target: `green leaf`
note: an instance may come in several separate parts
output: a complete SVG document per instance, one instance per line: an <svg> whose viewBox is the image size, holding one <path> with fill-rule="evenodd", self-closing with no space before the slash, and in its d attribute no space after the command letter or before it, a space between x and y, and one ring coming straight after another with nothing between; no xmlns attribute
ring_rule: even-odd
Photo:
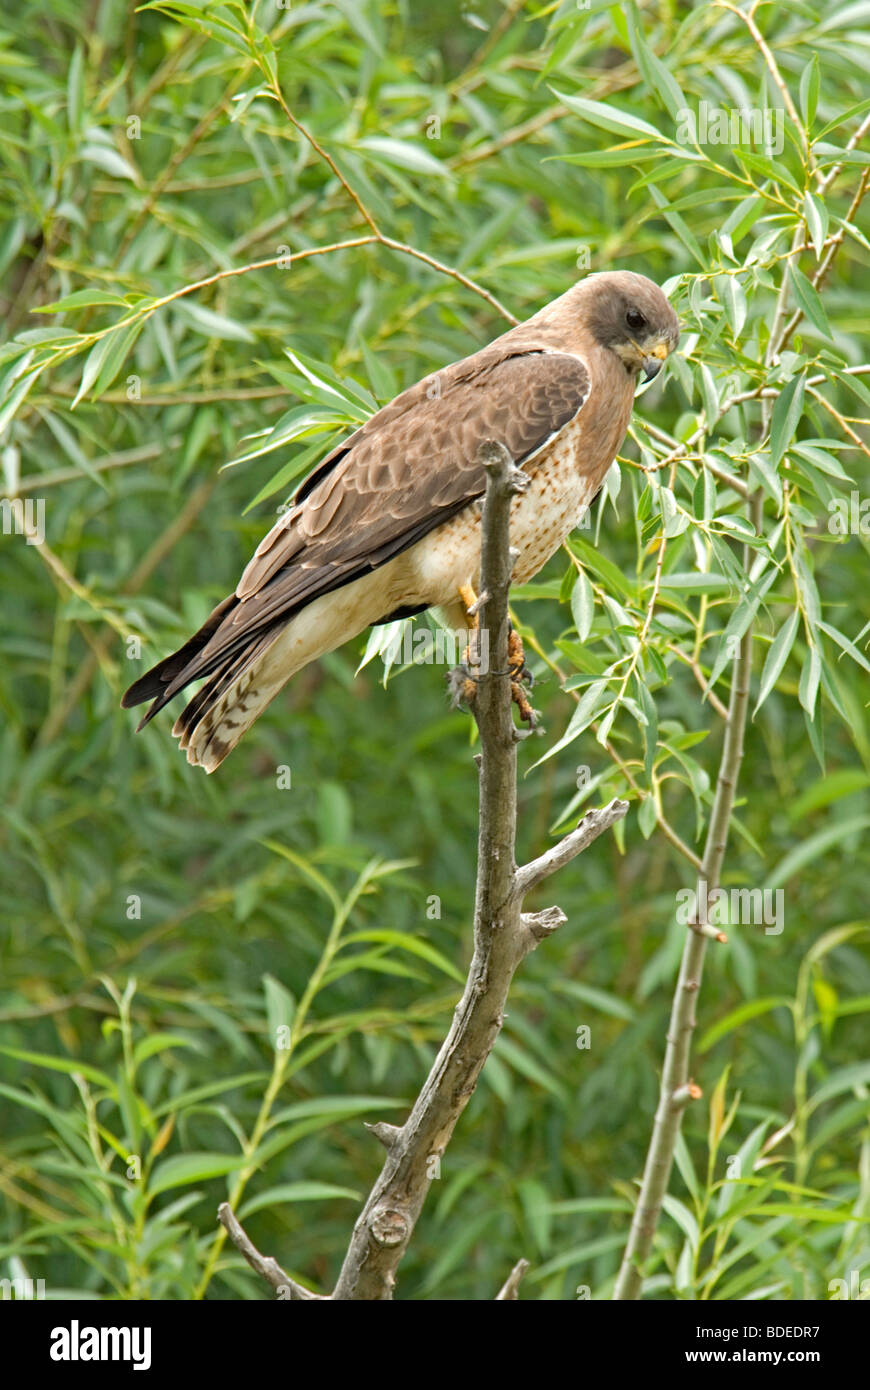
<svg viewBox="0 0 870 1390"><path fill-rule="evenodd" d="M135 169L113 146L104 144L91 143L84 145L81 149L79 157L84 162L91 163L113 177L139 184L139 175Z"/></svg>
<svg viewBox="0 0 870 1390"><path fill-rule="evenodd" d="M174 1156L160 1162L152 1172L148 1187L149 1195L154 1196L172 1188L226 1175L243 1167L250 1161L244 1154L230 1156L215 1152L204 1151Z"/></svg>
<svg viewBox="0 0 870 1390"><path fill-rule="evenodd" d="M783 857L770 873L764 887L769 888L781 887L796 874L804 869L835 845L839 845L851 835L866 829L870 824L870 816L864 815L830 825L812 835Z"/></svg>
<svg viewBox="0 0 870 1390"><path fill-rule="evenodd" d="M156 1106L153 1111L154 1117L159 1120L162 1116L197 1104L201 1101L233 1090L256 1085L261 1088L268 1082L268 1073L263 1071L253 1071L229 1076L185 1090Z"/></svg>
<svg viewBox="0 0 870 1390"><path fill-rule="evenodd" d="M440 177L451 177L451 169L423 147L411 141L400 140L389 137L366 136L355 143L352 148L375 159L422 174L433 174Z"/></svg>
<svg viewBox="0 0 870 1390"><path fill-rule="evenodd" d="M870 774L859 768L843 768L818 779L794 801L789 804L787 811L790 820L797 821L814 812L841 799L870 788Z"/></svg>
<svg viewBox="0 0 870 1390"><path fill-rule="evenodd" d="M565 94L552 89L556 97L573 111L582 116L592 124L609 132L624 135L638 135L645 136L665 145L673 145L674 141L662 135L657 128L645 121L620 110L606 103L590 100L582 97Z"/></svg>
<svg viewBox="0 0 870 1390"><path fill-rule="evenodd" d="M684 1182L693 1199L697 1202L699 1195L698 1179L693 1166L691 1155L681 1128L677 1133L674 1151L674 1157L677 1167Z"/></svg>
<svg viewBox="0 0 870 1390"><path fill-rule="evenodd" d="M594 591L583 569L577 571L576 580L571 595L571 611L580 641L585 642L589 637L594 617Z"/></svg>
<svg viewBox="0 0 870 1390"><path fill-rule="evenodd" d="M533 1178L521 1179L517 1186L524 1217L538 1252L542 1255L546 1254L551 1247L552 1212L547 1189L543 1183Z"/></svg>
<svg viewBox="0 0 870 1390"><path fill-rule="evenodd" d="M777 576L777 571L771 568L761 574L745 592L736 606L723 633L719 649L708 682L708 690L715 684L729 660L734 660L740 642L753 620L763 598Z"/></svg>
<svg viewBox="0 0 870 1390"><path fill-rule="evenodd" d="M870 108L870 98L865 98L849 107L837 115L816 134L815 144L832 131L845 124L857 116L862 115Z"/></svg>
<svg viewBox="0 0 870 1390"><path fill-rule="evenodd" d="M238 1213L239 1219L243 1220L255 1212L267 1208L319 1200L347 1199L358 1202L362 1201L362 1195L359 1191L330 1183L312 1180L300 1180L271 1187L244 1203Z"/></svg>
<svg viewBox="0 0 870 1390"><path fill-rule="evenodd" d="M645 757L644 766L647 779L651 781L658 739L658 719L657 710L654 698L643 680L638 676L635 683L641 708L645 717L644 734Z"/></svg>
<svg viewBox="0 0 870 1390"><path fill-rule="evenodd" d="M697 1043L699 1052L705 1052L723 1037L742 1025L779 1007L792 1008L793 1002L787 995L771 995L747 1001L729 1012L705 1031Z"/></svg>
<svg viewBox="0 0 870 1390"><path fill-rule="evenodd" d="M598 575L604 582L606 587L622 597L632 601L636 601L636 593L620 569L611 561L582 538L576 532L571 535L566 543L568 547L584 565Z"/></svg>
<svg viewBox="0 0 870 1390"><path fill-rule="evenodd" d="M254 336L244 325L212 310L188 300L181 299L174 302L174 308L177 313L188 320L194 329L209 338L225 339L251 343L255 341Z"/></svg>
<svg viewBox="0 0 870 1390"><path fill-rule="evenodd" d="M311 471L311 467L324 457L332 446L332 441L317 439L314 443L295 453L291 459L273 475L269 479L245 507L246 513L256 507L265 499L278 493L286 493L290 483L300 480ZM244 460L233 460L238 463Z"/></svg>
<svg viewBox="0 0 870 1390"><path fill-rule="evenodd" d="M794 610L786 621L780 628L769 649L762 673L758 698L753 714L753 718L758 711L775 685L792 648L797 630L800 616L798 610Z"/></svg>
<svg viewBox="0 0 870 1390"><path fill-rule="evenodd" d="M445 974L458 982L464 982L464 976L450 960L428 942L405 932L389 929L375 929L353 933L342 940L342 947L359 942L373 942L391 945L415 955L433 965Z"/></svg>
<svg viewBox="0 0 870 1390"><path fill-rule="evenodd" d="M651 196L666 221L692 256L702 268L706 268L706 259L699 243L682 217L671 209L669 202L661 190L653 185L649 190Z"/></svg>
<svg viewBox="0 0 870 1390"><path fill-rule="evenodd" d="M697 1221L687 1207L675 1197L665 1193L663 1200L663 1208L667 1212L683 1231L693 1252L697 1252L699 1244L700 1233Z"/></svg>
<svg viewBox="0 0 870 1390"><path fill-rule="evenodd" d="M822 300L818 292L808 279L793 263L789 268L789 277L797 304L801 311L825 338L830 340L832 336L830 326Z"/></svg>
<svg viewBox="0 0 870 1390"><path fill-rule="evenodd" d="M329 1123L339 1119L351 1117L371 1111L407 1106L408 1102L397 1098L360 1095L324 1095L318 1097L292 1103L273 1116L271 1122L272 1127L300 1119L323 1118Z"/></svg>
<svg viewBox="0 0 870 1390"><path fill-rule="evenodd" d="M538 765L553 756L580 735L595 718L599 709L609 702L610 698L605 679L593 682L588 686L576 707L564 734L551 749L538 760Z"/></svg>
<svg viewBox="0 0 870 1390"><path fill-rule="evenodd" d="M805 382L803 375L794 377L784 386L775 403L771 419L769 447L771 466L778 466L795 434L803 409Z"/></svg>
<svg viewBox="0 0 870 1390"><path fill-rule="evenodd" d="M76 43L71 59L67 76L67 121L70 132L75 135L81 131L83 122L84 100L84 51L81 43Z"/></svg>
<svg viewBox="0 0 870 1390"><path fill-rule="evenodd" d="M528 1080L532 1081L562 1101L566 1098L563 1084L535 1060L526 1049L503 1031L497 1037L494 1049L495 1054Z"/></svg>
<svg viewBox="0 0 870 1390"><path fill-rule="evenodd" d="M847 483L853 483L853 479L833 456L826 451L818 448L807 441L802 441L798 444L793 443L790 450L792 459L804 459L814 467L831 476Z"/></svg>
<svg viewBox="0 0 870 1390"><path fill-rule="evenodd" d="M701 390L701 394L704 407L705 417L708 427L712 426L718 418L720 401L717 387L712 374L706 364L702 362L698 368Z"/></svg>
<svg viewBox="0 0 870 1390"><path fill-rule="evenodd" d="M97 341L85 361L79 389L72 403L71 410L87 395L94 401L111 384L145 324L141 318L129 322L123 321Z"/></svg>
<svg viewBox="0 0 870 1390"><path fill-rule="evenodd" d="M619 996L573 979L555 979L552 986L555 992L567 994L605 1014L630 1022L635 1019L636 1013L633 1007Z"/></svg>
<svg viewBox="0 0 870 1390"><path fill-rule="evenodd" d="M107 1073L91 1065L72 1059L55 1057L50 1055L23 1050L0 1044L0 1053L31 1065L37 1066L71 1075L78 1073L87 1080L105 1089L110 1095L114 1095L116 1090L115 1084Z"/></svg>
<svg viewBox="0 0 870 1390"><path fill-rule="evenodd" d="M763 179L768 179L776 185L784 184L794 194L798 195L803 191L798 186L782 159L776 160L750 151L744 148L739 148L734 151L737 159L751 170L762 175Z"/></svg>
<svg viewBox="0 0 870 1390"><path fill-rule="evenodd" d="M675 571L664 576L661 582L660 589L664 591L670 589L683 593L694 594L726 594L731 592L732 586L729 580L722 575Z"/></svg>
<svg viewBox="0 0 870 1390"><path fill-rule="evenodd" d="M808 1110L813 1111L821 1104L837 1095L857 1087L866 1087L870 1079L870 1061L864 1060L845 1065L835 1070L811 1095L808 1102ZM870 1220L870 1215L864 1218Z"/></svg>
<svg viewBox="0 0 870 1390"><path fill-rule="evenodd" d="M153 1056L173 1048L190 1048L195 1046L194 1041L188 1037L162 1032L158 1032L147 1036L139 1040L134 1049L133 1055L134 1069L138 1068L141 1063Z"/></svg>
<svg viewBox="0 0 870 1390"><path fill-rule="evenodd" d="M4 384L8 391L4 389L0 411L0 438L4 433L7 425L13 418L19 406L29 393L41 375L42 366L27 370L33 354L29 352Z"/></svg>
<svg viewBox="0 0 870 1390"><path fill-rule="evenodd" d="M746 320L748 309L745 292L741 283L736 275L719 275L714 277L714 284L717 295L723 307L734 338L738 338Z"/></svg>
<svg viewBox="0 0 870 1390"><path fill-rule="evenodd" d="M648 840L655 831L657 823L657 811L653 795L648 795L640 803L638 813L638 825L644 839Z"/></svg>
<svg viewBox="0 0 870 1390"><path fill-rule="evenodd" d="M808 190L804 195L804 217L817 260L821 258L829 226L829 214L826 206L820 197Z"/></svg>
<svg viewBox="0 0 870 1390"><path fill-rule="evenodd" d="M62 312L72 309L105 305L120 306L125 304L124 296L94 288L86 288L72 293L59 300L47 305L34 307L32 312L44 314Z"/></svg>
<svg viewBox="0 0 870 1390"><path fill-rule="evenodd" d="M636 21L634 11L630 8L625 10L631 47L636 61L646 83L651 92L659 97L672 119L678 122L680 112L686 108L686 100L676 80L670 71L647 43L641 27Z"/></svg>
<svg viewBox="0 0 870 1390"><path fill-rule="evenodd" d="M809 130L814 121L817 108L820 86L820 76L819 57L816 52L803 69L800 80L799 95L800 106L805 126Z"/></svg>
<svg viewBox="0 0 870 1390"><path fill-rule="evenodd" d="M854 662L870 673L870 663L848 638L836 628L824 622L820 621L818 625L820 629L830 636L843 651L851 657Z"/></svg>
<svg viewBox="0 0 870 1390"><path fill-rule="evenodd" d="M270 1045L274 1048L278 1046L279 1029L291 1029L296 1011L296 1002L292 993L278 980L270 974L264 974L262 978L266 1005L267 1026Z"/></svg>
<svg viewBox="0 0 870 1390"><path fill-rule="evenodd" d="M764 211L766 206L765 198L757 194L752 194L746 198L741 200L737 207L731 212L723 224L721 229L722 233L730 237L735 247L754 225Z"/></svg>
<svg viewBox="0 0 870 1390"><path fill-rule="evenodd" d="M546 157L543 162L560 162L583 167L596 168L618 167L638 164L650 159L662 157L663 151L648 144L639 142L629 147L602 151L587 151L569 154L563 154Z"/></svg>
<svg viewBox="0 0 870 1390"><path fill-rule="evenodd" d="M820 650L812 643L808 649L807 658L803 666L799 683L799 703L812 720L814 712L822 666Z"/></svg>

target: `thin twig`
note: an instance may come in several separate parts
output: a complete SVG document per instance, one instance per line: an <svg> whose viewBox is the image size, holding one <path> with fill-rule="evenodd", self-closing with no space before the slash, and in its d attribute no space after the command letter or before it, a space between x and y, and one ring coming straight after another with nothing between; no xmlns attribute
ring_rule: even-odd
<svg viewBox="0 0 870 1390"><path fill-rule="evenodd" d="M782 98L791 120L797 130L803 146L805 158L810 169L815 170L815 162L803 124L771 50L759 29L751 13L742 10L728 0L716 0L717 4L731 12L745 23L767 67L773 81Z"/></svg>
<svg viewBox="0 0 870 1390"><path fill-rule="evenodd" d="M528 1260L520 1259L516 1264L496 1297L496 1301L504 1301L517 1300L519 1284L530 1266Z"/></svg>
<svg viewBox="0 0 870 1390"><path fill-rule="evenodd" d="M539 857L516 871L513 891L521 897L532 891L538 884L572 860L602 833L625 816L628 803L614 799L604 808L592 808L585 813L574 830Z"/></svg>
<svg viewBox="0 0 870 1390"><path fill-rule="evenodd" d="M315 1294L291 1278L281 1267L273 1257L262 1255L252 1243L227 1202L218 1207L219 1220L233 1243L242 1254L252 1268L266 1280L276 1292L278 1297L291 1301L302 1301L323 1300L325 1296Z"/></svg>
<svg viewBox="0 0 870 1390"><path fill-rule="evenodd" d="M155 443L140 445L90 462L92 472L101 472L133 465L160 457L178 448L183 441L181 435L175 435ZM86 480L88 476L80 467L33 474L19 482L15 490L16 496L69 482ZM12 494L1 494L8 497Z"/></svg>
<svg viewBox="0 0 870 1390"><path fill-rule="evenodd" d="M302 122L294 114L283 95L279 84L276 80L270 88L287 119L306 140L330 169L344 189L371 231L373 239L384 246L419 260L439 272L449 276L481 297L499 312L512 326L520 322L494 295L454 268L447 266L425 253L410 245L387 236L382 232L371 212L337 166L334 159Z"/></svg>

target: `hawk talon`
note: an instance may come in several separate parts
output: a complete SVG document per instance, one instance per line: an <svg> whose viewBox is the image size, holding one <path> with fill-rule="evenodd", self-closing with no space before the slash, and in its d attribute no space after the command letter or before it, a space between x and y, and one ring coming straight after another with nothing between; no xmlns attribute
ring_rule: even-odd
<svg viewBox="0 0 870 1390"><path fill-rule="evenodd" d="M479 678L471 673L480 667L479 611L488 594L484 590L478 596L470 584L460 586L459 594L468 614L473 620L463 662L448 675L452 693L452 704L454 708L461 704L471 705L476 695ZM508 665L506 671L491 671L492 675L509 676L512 702L517 705L520 718L528 727L525 733L530 733L538 727L539 717L527 698L524 682L531 688L535 680L526 663L522 640L508 617Z"/></svg>
<svg viewBox="0 0 870 1390"><path fill-rule="evenodd" d="M539 716L529 702L523 687L518 680L511 680L511 694L513 702L517 705L520 719L528 725L528 732L532 732L537 727L539 720Z"/></svg>
<svg viewBox="0 0 870 1390"><path fill-rule="evenodd" d="M534 685L534 679L526 663L524 649L520 634L511 625L508 637L508 655L511 680L511 692L513 701L517 704L521 720L528 724L530 732L536 728L538 723L538 716L529 703L523 683L527 681L530 688Z"/></svg>

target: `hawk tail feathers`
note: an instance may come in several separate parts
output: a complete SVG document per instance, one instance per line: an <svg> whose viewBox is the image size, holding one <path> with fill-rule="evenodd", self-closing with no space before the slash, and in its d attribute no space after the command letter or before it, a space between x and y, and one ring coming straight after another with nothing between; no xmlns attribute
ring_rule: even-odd
<svg viewBox="0 0 870 1390"><path fill-rule="evenodd" d="M284 681L264 680L263 658L281 633L273 627L263 633L219 667L180 713L172 729L173 736L179 739L179 747L186 752L188 762L210 773L217 768L282 687Z"/></svg>
<svg viewBox="0 0 870 1390"><path fill-rule="evenodd" d="M138 733L178 691L198 674L208 674L205 670L197 671L198 658L227 615L239 603L234 594L230 595L215 608L197 632L181 647L158 663L134 682L125 692L121 701L122 708L129 708L150 700L151 704L137 727Z"/></svg>
<svg viewBox="0 0 870 1390"><path fill-rule="evenodd" d="M220 604L188 642L158 663L131 685L122 698L122 707L128 708L150 700L150 705L137 727L137 733L187 685L198 678L208 677L205 683L181 711L172 731L187 752L189 762L214 770L281 687L273 684L260 690L251 688L260 666L259 659L270 648L287 624L286 620L275 623L242 641L230 652L217 659L206 650L211 639L238 602L234 594Z"/></svg>
<svg viewBox="0 0 870 1390"><path fill-rule="evenodd" d="M246 611L235 595L224 601L189 642L138 679L126 692L121 703L125 708L151 699L140 729L187 684L203 678L205 682L180 713L172 731L190 763L213 772L292 676L309 663L361 633L382 610L381 576L374 569L370 574L271 617L256 628L239 621Z"/></svg>

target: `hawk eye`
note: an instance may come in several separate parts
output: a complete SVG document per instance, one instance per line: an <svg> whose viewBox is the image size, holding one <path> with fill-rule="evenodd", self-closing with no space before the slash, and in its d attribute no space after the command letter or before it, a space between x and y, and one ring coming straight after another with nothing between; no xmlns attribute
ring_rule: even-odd
<svg viewBox="0 0 870 1390"><path fill-rule="evenodd" d="M647 322L643 314L639 311L635 309L631 309L626 314L626 321L629 327L634 331L639 331L646 327Z"/></svg>

